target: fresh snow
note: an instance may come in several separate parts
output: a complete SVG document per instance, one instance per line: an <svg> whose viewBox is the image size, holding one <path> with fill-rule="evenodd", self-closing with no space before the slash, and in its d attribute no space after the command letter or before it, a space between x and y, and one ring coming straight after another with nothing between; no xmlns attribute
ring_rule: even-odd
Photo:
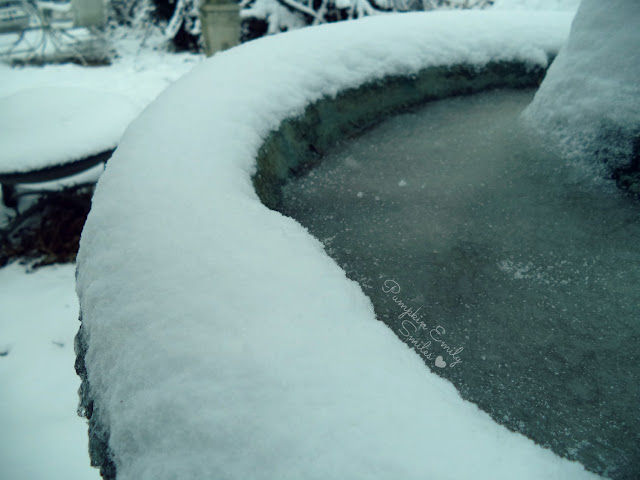
<svg viewBox="0 0 640 480"><path fill-rule="evenodd" d="M202 55L186 54L170 54L136 46L131 39L122 39L122 55L115 59L111 65L95 67L85 67L74 64L59 64L40 66L13 67L0 62L0 97L6 97L27 89L45 87L61 87L82 88L118 94L127 98L134 104L145 106L170 84L190 70L204 58Z"/></svg>
<svg viewBox="0 0 640 480"><path fill-rule="evenodd" d="M82 159L115 148L128 124L140 113L141 107L134 104L128 99L117 94L80 88L62 87L42 87L23 90L5 98L0 98L0 144L4 148L0 160L0 173L21 172L40 169Z"/></svg>
<svg viewBox="0 0 640 480"><path fill-rule="evenodd" d="M575 12L581 0L495 0L492 8L498 10L535 10L558 11L566 11Z"/></svg>
<svg viewBox="0 0 640 480"><path fill-rule="evenodd" d="M583 0L573 22L570 38L551 67L532 103L524 115L540 133L542 141L570 160L587 159L594 165L605 162L614 167L625 166L631 159L634 139L640 135L640 3L636 0Z"/></svg>
<svg viewBox="0 0 640 480"><path fill-rule="evenodd" d="M42 67L29 67L13 68L0 62L0 144L2 148L0 159L0 173L27 171L78 159L115 147L122 133L132 119L166 87L202 60L203 56L188 54L174 55L146 50L131 51L131 44L125 43L130 55L115 60L113 65L91 68L74 65L49 65Z"/></svg>
<svg viewBox="0 0 640 480"><path fill-rule="evenodd" d="M77 393L80 382L73 368L75 359L73 342L78 326L78 304L74 289L74 265L69 265L44 268L27 275L23 266L13 264L0 270L0 420L0 478L8 480L62 479L67 480L99 479L98 471L90 467L87 443L87 424L76 415Z"/></svg>
<svg viewBox="0 0 640 480"><path fill-rule="evenodd" d="M507 431L472 404L462 400L451 384L426 369L419 356L376 319L369 299L324 252L322 244L296 222L261 205L251 183L257 150L268 133L284 118L301 113L309 102L393 73L411 74L429 66L519 59L532 65L546 64L548 52L557 52L567 36L572 14L459 11L389 15L295 31L254 41L214 56L170 87L130 125L99 183L81 242L77 284L89 348L86 361L97 413L110 430L110 443L120 480L187 478L264 479L418 479L433 478L550 479L597 478L578 464L563 460L518 434Z"/></svg>

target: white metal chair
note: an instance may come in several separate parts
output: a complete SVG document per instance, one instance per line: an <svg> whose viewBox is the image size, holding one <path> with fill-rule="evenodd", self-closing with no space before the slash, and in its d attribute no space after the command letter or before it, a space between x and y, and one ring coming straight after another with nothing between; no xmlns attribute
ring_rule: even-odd
<svg viewBox="0 0 640 480"><path fill-rule="evenodd" d="M95 55L104 56L106 43L98 31L106 22L107 17L105 0L71 0L64 1L50 0L46 1L28 0L0 0L0 59L16 62L30 62L43 63L49 61L77 60L84 64Z"/></svg>

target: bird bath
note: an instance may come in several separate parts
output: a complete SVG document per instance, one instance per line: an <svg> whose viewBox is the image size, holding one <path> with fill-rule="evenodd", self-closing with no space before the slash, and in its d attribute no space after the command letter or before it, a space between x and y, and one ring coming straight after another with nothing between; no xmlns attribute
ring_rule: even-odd
<svg viewBox="0 0 640 480"><path fill-rule="evenodd" d="M316 168L285 185L281 211L301 223L325 245L325 249L372 300L378 318L420 355L429 368L454 383L463 397L477 404L498 422L535 440L565 457L578 460L593 471L627 479L640 470L640 424L636 412L640 389L640 366L638 360L640 285L640 204L578 165L568 165L529 143L526 134L518 129L518 117L535 92L507 90L439 101L391 119L358 138L333 149Z"/></svg>
<svg viewBox="0 0 640 480"><path fill-rule="evenodd" d="M303 183L334 167L326 154L335 142L358 133L390 115L435 100L501 88L536 88L567 35L569 16L444 11L437 15L393 15L314 28L254 41L215 56L168 89L131 124L96 189L79 252L77 282L83 323L76 338L77 370L82 379L80 412L89 418L90 454L105 478L379 479L402 478L587 479L595 475L495 423L477 404L502 423L597 471L629 479L637 424L628 410L635 383L633 344L620 339L638 339L627 311L633 296L635 249L625 236L637 232L635 206L606 186L551 158L531 157L526 142L498 125L512 123L532 93L482 97L427 104L438 117L430 123L415 111L382 127L377 157L364 136L365 153L349 153L340 166L353 177L336 182L337 190L323 188L329 210L337 194L348 208L319 214L335 218L315 233L337 264L301 224L269 208L312 218L282 183L310 171ZM411 154L418 137L433 141L430 153ZM413 350L404 344L413 327ZM445 135L442 126L460 128Z"/></svg>

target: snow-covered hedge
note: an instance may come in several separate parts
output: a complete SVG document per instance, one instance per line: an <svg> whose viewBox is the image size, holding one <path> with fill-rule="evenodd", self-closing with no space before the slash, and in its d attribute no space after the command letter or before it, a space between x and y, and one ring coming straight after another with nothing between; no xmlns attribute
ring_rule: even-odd
<svg viewBox="0 0 640 480"><path fill-rule="evenodd" d="M272 34L296 29L310 25L318 25L323 23L354 19L391 12L426 11L443 9L482 8L492 5L493 0L242 0L240 4L242 8L241 15L246 20L258 19L264 23L263 30L251 29L252 23L245 23L246 28L250 31L244 33L247 39L254 38L263 34Z"/></svg>
<svg viewBox="0 0 640 480"><path fill-rule="evenodd" d="M433 478L550 479L593 478L580 465L563 460L520 435L507 431L470 403L463 401L451 384L430 372L417 355L376 319L369 299L324 252L322 245L295 221L267 208L260 200L252 179L265 198L293 164L307 132L329 141L355 110L357 129L373 115L416 100L416 90L430 98L482 87L483 78L494 79L501 68L521 84L528 70L535 79L566 38L571 18L561 14L503 14L484 12L444 12L385 16L317 27L257 40L214 56L168 89L130 125L98 185L78 256L77 284L83 323L77 338L78 369L83 377L83 410L90 418L93 461L120 480L163 479L418 479ZM447 87L446 79L459 82L455 90ZM362 108L366 102L383 105Z"/></svg>

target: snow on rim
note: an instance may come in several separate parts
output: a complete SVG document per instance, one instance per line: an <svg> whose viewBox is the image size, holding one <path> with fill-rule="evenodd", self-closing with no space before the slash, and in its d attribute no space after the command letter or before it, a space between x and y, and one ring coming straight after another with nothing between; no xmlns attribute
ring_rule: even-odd
<svg viewBox="0 0 640 480"><path fill-rule="evenodd" d="M301 30L248 43L206 61L168 89L130 125L98 185L79 252L77 285L88 349L85 357L95 414L110 432L110 448L121 480L179 478L304 479L595 478L578 464L563 460L524 437L501 428L475 406L462 400L451 384L428 371L421 359L376 318L369 300L298 223L261 205L251 183L258 148L271 130L315 100L390 74L411 74L429 66L484 63L494 60L514 60L545 65L548 52L556 52L568 34L571 16L562 14L474 12L440 12L383 16Z"/></svg>

